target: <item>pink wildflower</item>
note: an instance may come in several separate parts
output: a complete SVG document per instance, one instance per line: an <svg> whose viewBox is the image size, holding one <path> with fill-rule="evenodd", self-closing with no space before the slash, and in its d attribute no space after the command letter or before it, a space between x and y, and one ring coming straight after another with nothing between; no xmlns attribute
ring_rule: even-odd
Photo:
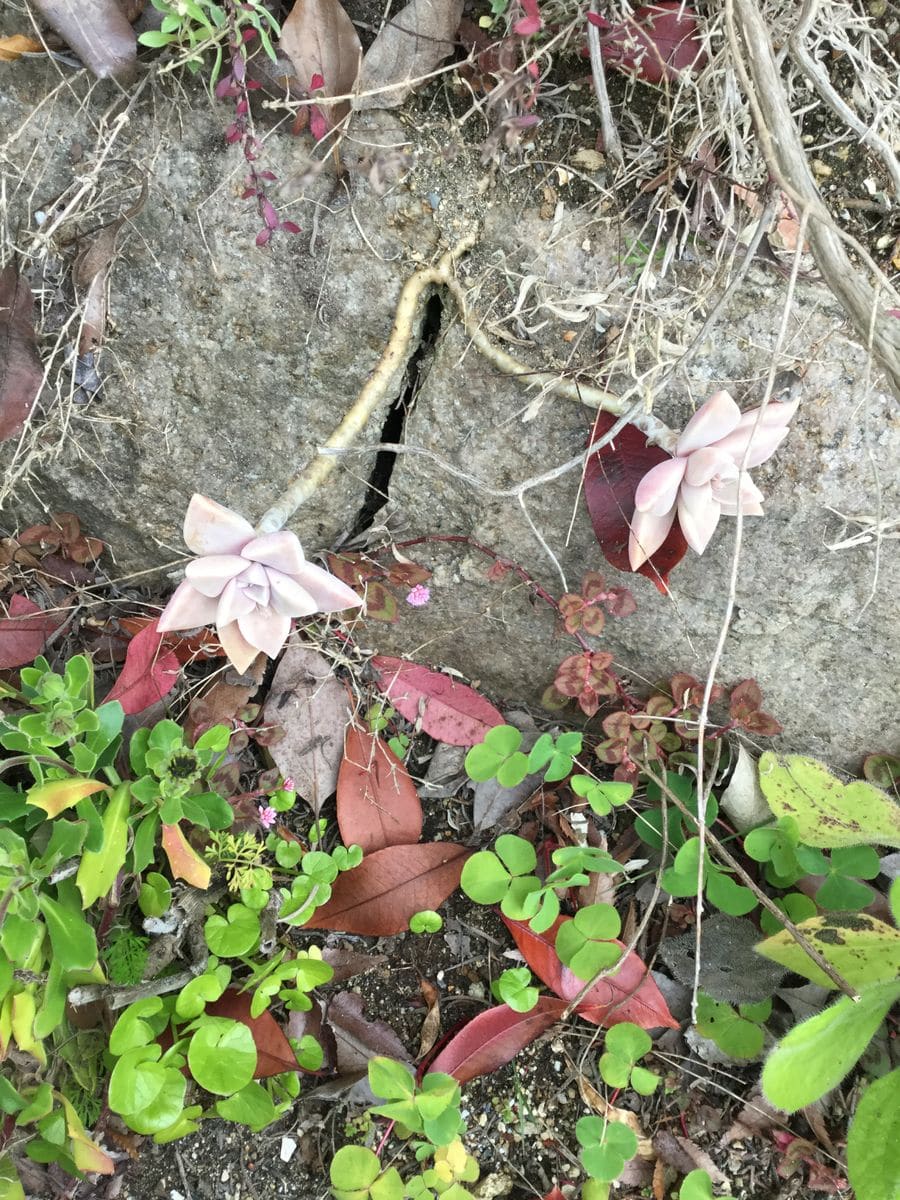
<svg viewBox="0 0 900 1200"><path fill-rule="evenodd" d="M543 24L538 5L536 0L520 0L521 7L526 15L513 24L513 33L523 37L529 36L538 32Z"/></svg>
<svg viewBox="0 0 900 1200"><path fill-rule="evenodd" d="M277 813L275 809L269 806L265 806L260 805L258 809L260 824L267 830L271 829L277 819Z"/></svg>
<svg viewBox="0 0 900 1200"><path fill-rule="evenodd" d="M663 545L676 518L691 549L702 555L713 535L721 515L736 515L739 509L746 515L762 515L762 494L749 477L746 471L768 460L787 435L789 423L799 402L769 403L760 419L758 408L743 414L727 391L717 391L691 418L676 444L675 456L655 466L641 479L637 487L629 543L630 566L636 571Z"/></svg>
<svg viewBox="0 0 900 1200"><path fill-rule="evenodd" d="M406 599L407 603L414 607L420 607L428 604L430 600L430 590L426 585L418 584L407 594Z"/></svg>
<svg viewBox="0 0 900 1200"><path fill-rule="evenodd" d="M159 632L184 630L215 622L219 639L235 669L243 673L261 651L273 658L280 652L291 630L291 618L336 612L362 604L359 598L347 585L323 569L307 561L296 534L282 530L258 536L250 523L238 514L197 493L191 499L184 522L184 540L197 557L186 566L186 580L179 585L159 618Z"/></svg>

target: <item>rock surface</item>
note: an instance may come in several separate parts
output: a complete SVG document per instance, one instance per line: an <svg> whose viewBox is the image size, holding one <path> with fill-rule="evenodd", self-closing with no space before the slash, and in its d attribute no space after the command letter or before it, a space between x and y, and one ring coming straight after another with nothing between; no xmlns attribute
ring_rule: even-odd
<svg viewBox="0 0 900 1200"><path fill-rule="evenodd" d="M361 135L357 154L378 168L340 181L330 170L308 177L302 141L274 134L266 143L266 166L291 184L297 203L281 212L302 224L303 234L256 250L253 206L241 200L241 155L222 146L223 115L198 91L168 95L155 85L136 106L114 149L91 194L102 221L123 210L143 172L149 177L149 200L125 237L112 276L104 390L88 404L76 403L65 384L20 447L2 447L8 478L4 523L12 528L56 509L75 510L88 531L111 542L118 576L159 568L182 557L181 514L195 489L256 518L338 423L383 350L404 278L478 221L480 243L459 269L472 309L493 339L531 368L608 370L614 389L661 384L653 411L679 427L715 387L729 387L746 408L759 401L776 341L786 283L769 269L755 266L702 345L676 370L717 293L701 249L665 264L625 261L619 219L596 212L584 191L539 211L541 168L494 178L454 127L385 124ZM900 746L896 701L898 559L895 540L829 549L861 528L845 518L897 514L900 421L860 348L845 336L843 315L827 292L804 282L798 286L778 367L804 373L802 407L784 449L754 475L767 497L766 519L746 521L737 574L735 611L718 674L725 682L755 676L786 733L782 743L852 768L865 750ZM573 401L546 397L499 373L471 347L448 298L436 347L425 350L402 437L499 491L578 455L590 426L590 411ZM407 551L435 568L430 605L404 611L395 626L369 623L362 637L374 648L453 667L501 701L536 701L571 646L520 580L487 581L488 558L466 547L430 544ZM33 212L90 175L98 116L117 101L108 86L58 88L52 70L22 63L0 101L11 172L9 242L38 262ZM642 578L615 577L638 598L637 614L609 624L601 642L635 682L686 671L705 676L723 624L736 526L726 519L702 560L690 554L673 574L668 598ZM563 581L515 500L498 498L451 475L430 458L402 453L394 465L386 511L397 538L465 534L520 564L557 596ZM604 569L581 498L577 471L526 493L530 516L573 590L586 570ZM374 462L372 451L351 454L291 523L310 550L331 546L358 523ZM404 390L401 370L359 443L377 444L390 406ZM45 314L44 355L54 345L65 290L57 283ZM72 251L64 238L97 226L83 215L43 257L63 268ZM400 184L380 181L402 152L413 170Z"/></svg>

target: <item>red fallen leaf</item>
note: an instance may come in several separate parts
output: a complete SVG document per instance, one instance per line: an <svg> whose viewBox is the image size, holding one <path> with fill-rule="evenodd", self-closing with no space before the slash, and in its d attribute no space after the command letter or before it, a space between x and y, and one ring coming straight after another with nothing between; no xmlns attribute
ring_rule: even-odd
<svg viewBox="0 0 900 1200"><path fill-rule="evenodd" d="M339 771L337 787L337 817L342 839L346 845L359 844L366 855L389 846L413 845L419 841L422 829L422 808L416 789L405 766L378 736L351 725L346 732L344 754Z"/></svg>
<svg viewBox="0 0 900 1200"><path fill-rule="evenodd" d="M648 445L646 436L634 425L626 424L613 441L589 456L585 467L584 493L593 528L602 552L611 565L622 571L631 571L628 550L630 523L634 513L634 497L638 483L649 470L670 457L661 447ZM687 544L676 519L666 540L650 559L639 568L639 572L654 582L661 592L666 593L669 574L685 555ZM616 418L607 413L598 413L590 438L591 442L598 440L615 424Z"/></svg>
<svg viewBox="0 0 900 1200"><path fill-rule="evenodd" d="M225 652L214 632L208 629L204 629L199 632L188 636L175 632L168 632L162 635L162 646L173 652L181 665L189 664L195 661L223 657ZM155 618L143 617L118 617L118 625L133 638L153 622Z"/></svg>
<svg viewBox="0 0 900 1200"><path fill-rule="evenodd" d="M126 714L131 715L138 713L164 697L175 686L179 673L178 659L173 652L162 648L162 636L157 629L157 619L153 619L150 624L133 638L128 647L122 671L104 701L119 700Z"/></svg>
<svg viewBox="0 0 900 1200"><path fill-rule="evenodd" d="M41 652L49 635L60 625L65 617L59 613L46 613L24 595L14 593L9 602L10 617L0 620L0 669L9 669L32 663Z"/></svg>
<svg viewBox="0 0 900 1200"><path fill-rule="evenodd" d="M544 1196L542 1200L567 1200L559 1187L555 1186Z"/></svg>
<svg viewBox="0 0 900 1200"><path fill-rule="evenodd" d="M37 349L36 336L33 323L33 296L30 286L21 278L14 265L8 264L0 273L0 441L16 436L21 430L30 413L39 393L43 379L43 368Z"/></svg>
<svg viewBox="0 0 900 1200"><path fill-rule="evenodd" d="M298 1063L285 1034L271 1013L266 1009L257 1018L250 1015L252 995L229 989L218 1000L206 1005L206 1015L229 1018L245 1025L250 1029L257 1051L257 1064L254 1073L254 1079L267 1078L285 1072L298 1070Z"/></svg>
<svg viewBox="0 0 900 1200"><path fill-rule="evenodd" d="M481 1075L489 1074L510 1062L516 1054L556 1023L565 1008L564 1001L545 996L539 998L537 1006L528 1012L520 1013L514 1011L506 1005L495 1006L479 1014L464 1026L441 1051L429 1066L429 1072L441 1072L452 1075L459 1083L463 1084Z"/></svg>
<svg viewBox="0 0 900 1200"><path fill-rule="evenodd" d="M675 81L683 70L702 69L707 60L699 34L695 13L680 0L660 0L659 3L638 7L631 18L621 23L611 24L599 15L588 13L588 20L604 30L601 40L601 51L606 62L612 67L623 72L634 73L647 82Z"/></svg>
<svg viewBox="0 0 900 1200"><path fill-rule="evenodd" d="M316 911L311 921L304 928L331 929L370 936L387 936L405 931L411 916L422 910L436 910L458 886L462 868L471 851L452 843L427 843L417 845L391 846L366 856L358 867L340 874L333 885L331 901Z"/></svg>
<svg viewBox="0 0 900 1200"><path fill-rule="evenodd" d="M579 1016L593 1024L608 1026L629 1021L643 1028L678 1027L660 991L637 954L630 952L625 958L615 975L599 980L576 1009ZM542 981L566 1003L574 999L585 984L560 961L554 947L558 928L573 918L561 916L547 932L537 935L526 923L509 919L504 916L504 920L527 964ZM623 943L616 941L617 945L624 949Z"/></svg>
<svg viewBox="0 0 900 1200"><path fill-rule="evenodd" d="M452 745L469 746L479 743L490 728L505 723L502 715L487 699L467 686L453 680L448 676L415 663L387 656L375 656L370 663L379 676L376 683L404 718L414 723L421 719L421 728L435 739Z"/></svg>

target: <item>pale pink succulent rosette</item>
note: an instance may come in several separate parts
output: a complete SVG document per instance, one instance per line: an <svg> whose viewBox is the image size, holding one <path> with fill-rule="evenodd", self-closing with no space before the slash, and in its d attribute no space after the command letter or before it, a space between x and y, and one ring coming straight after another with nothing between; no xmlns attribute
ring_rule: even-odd
<svg viewBox="0 0 900 1200"><path fill-rule="evenodd" d="M651 469L637 485L629 543L629 560L635 572L663 545L676 518L689 546L698 554L704 553L722 515L737 515L739 507L744 516L763 516L762 494L746 472L768 460L784 439L799 401L769 403L760 417L758 408L743 414L727 391L716 391L692 417L676 443L674 456Z"/></svg>
<svg viewBox="0 0 900 1200"><path fill-rule="evenodd" d="M228 508L196 493L191 500L184 520L184 541L198 557L187 565L184 581L179 585L159 618L158 631L179 631L213 623L227 656L238 671L244 672L261 651L275 658L290 633L292 618L339 611L361 605L362 601L347 585L323 569L307 561L296 534L282 530L258 536L250 522Z"/></svg>

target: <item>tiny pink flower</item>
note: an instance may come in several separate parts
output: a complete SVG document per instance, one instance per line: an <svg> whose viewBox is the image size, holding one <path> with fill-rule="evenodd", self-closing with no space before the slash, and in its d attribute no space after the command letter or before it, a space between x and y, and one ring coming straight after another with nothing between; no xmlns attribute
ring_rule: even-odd
<svg viewBox="0 0 900 1200"><path fill-rule="evenodd" d="M293 777L289 776L284 778L282 785L283 790L288 791L295 791L295 784Z"/></svg>
<svg viewBox="0 0 900 1200"><path fill-rule="evenodd" d="M718 391L694 414L677 441L675 455L654 467L640 480L635 493L635 508L629 539L629 558L632 569L636 571L663 545L676 519L687 542L698 555L704 553L722 515L763 515L762 494L746 472L768 460L787 435L789 423L799 402L770 403L760 418L758 408L743 414L727 391Z"/></svg>
<svg viewBox="0 0 900 1200"><path fill-rule="evenodd" d="M362 604L355 592L330 573L306 560L296 534L282 530L258 536L251 524L238 514L197 493L191 499L184 522L184 540L197 557L187 564L185 581L179 585L159 618L159 632L184 630L213 623L228 659L243 674L261 651L273 658L280 652L291 630L291 618L336 612Z"/></svg>
<svg viewBox="0 0 900 1200"><path fill-rule="evenodd" d="M426 585L419 584L412 588L406 597L406 602L414 607L421 607L427 605L430 600L430 590Z"/></svg>
<svg viewBox="0 0 900 1200"><path fill-rule="evenodd" d="M274 808L267 806L259 806L258 811L260 824L267 830L271 829L277 819L277 813Z"/></svg>

